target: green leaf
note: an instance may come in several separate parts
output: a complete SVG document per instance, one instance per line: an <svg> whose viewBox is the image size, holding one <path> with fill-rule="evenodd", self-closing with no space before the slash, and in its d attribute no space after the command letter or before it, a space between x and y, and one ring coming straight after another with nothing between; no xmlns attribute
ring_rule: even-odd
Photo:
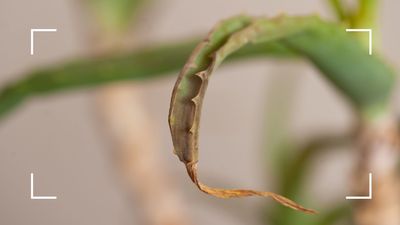
<svg viewBox="0 0 400 225"><path fill-rule="evenodd" d="M168 75L181 68L195 46L199 39L191 39L168 44L158 45L136 49L127 53L110 54L94 58L88 58L76 59L72 61L35 70L26 74L21 75L22 79L4 85L0 90L0 119L29 98L56 93L61 91L74 90L81 88L93 87L104 84L125 80L131 80L140 81L159 78ZM250 46L245 48L233 55L231 59L238 59L271 56L282 58L294 58L296 55L278 42L254 46Z"/></svg>
<svg viewBox="0 0 400 225"><path fill-rule="evenodd" d="M277 184L279 192L297 201L302 200L310 200L303 197L306 174L311 170L310 166L314 161L319 159L319 156L334 147L340 147L350 145L355 135L351 133L347 133L343 134L330 134L320 135L312 138L304 144L300 144L292 143L295 141L286 141L293 144L288 148L285 144L276 149L271 149L268 156L279 155L284 159L274 163L279 166L272 171L278 178L278 184ZM340 210L336 209L329 213L325 210L315 218L305 217L303 215L294 213L286 208L278 206L268 207L268 211L266 211L266 220L275 222L273 224L279 225L283 224L287 225L294 224L329 224L326 222L322 223L321 221L331 221L335 219L339 219L345 210ZM333 213L338 211L342 213ZM298 222L300 221L305 221L302 223Z"/></svg>

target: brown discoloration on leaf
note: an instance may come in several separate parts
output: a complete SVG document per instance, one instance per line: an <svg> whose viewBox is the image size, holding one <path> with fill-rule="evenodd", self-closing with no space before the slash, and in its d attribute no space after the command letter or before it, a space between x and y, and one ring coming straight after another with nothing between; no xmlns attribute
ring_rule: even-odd
<svg viewBox="0 0 400 225"><path fill-rule="evenodd" d="M169 116L169 123L174 146L174 151L181 161L185 163L193 163L198 161L198 134L200 117L202 102L207 86L209 77L215 65L215 61L213 56L222 44L224 44L231 34L247 26L252 20L246 16L238 16L220 23L195 49L179 75L172 94Z"/></svg>
<svg viewBox="0 0 400 225"><path fill-rule="evenodd" d="M270 192L263 192L250 190L234 189L226 189L212 188L205 185L200 182L197 175L198 147L198 137L200 117L202 104L207 87L209 77L213 71L223 60L227 56L256 38L260 29L257 24L253 29L246 29L252 22L248 17L240 16L220 23L208 36L204 41L197 46L186 64L180 74L173 90L169 115L169 123L174 146L174 152L185 165L189 176L199 189L205 193L221 198L229 198L255 196L270 197L283 205L302 212L311 214L316 213L314 210L308 209L280 195ZM245 29L244 34L235 35L235 33Z"/></svg>

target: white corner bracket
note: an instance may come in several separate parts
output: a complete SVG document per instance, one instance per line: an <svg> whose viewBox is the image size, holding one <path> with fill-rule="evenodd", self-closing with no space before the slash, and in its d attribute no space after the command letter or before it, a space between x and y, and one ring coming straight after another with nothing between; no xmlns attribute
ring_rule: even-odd
<svg viewBox="0 0 400 225"><path fill-rule="evenodd" d="M30 32L30 55L34 55L34 33L37 32L57 32L57 29L31 29Z"/></svg>
<svg viewBox="0 0 400 225"><path fill-rule="evenodd" d="M31 182L31 187L30 185L31 190L30 197L32 200L56 200L57 198L57 196L35 196L34 193L34 175L32 172L30 176Z"/></svg>
<svg viewBox="0 0 400 225"><path fill-rule="evenodd" d="M369 36L369 55L372 55L372 31L373 33L372 29L346 29L346 32L368 32Z"/></svg>
<svg viewBox="0 0 400 225"><path fill-rule="evenodd" d="M369 195L367 196L346 196L346 199L349 200L371 200L372 198L372 173L369 173Z"/></svg>

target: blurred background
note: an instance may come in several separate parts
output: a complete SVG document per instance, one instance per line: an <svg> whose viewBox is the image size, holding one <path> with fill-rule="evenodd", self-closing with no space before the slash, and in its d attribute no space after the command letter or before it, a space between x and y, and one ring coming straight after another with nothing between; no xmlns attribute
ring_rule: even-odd
<svg viewBox="0 0 400 225"><path fill-rule="evenodd" d="M138 82L131 81L98 88L82 89L31 99L0 122L0 224L94 224L98 225L121 224L214 224L223 225L256 224L274 224L269 212L275 212L271 200L256 198L222 200L200 193L188 178L183 166L172 152L172 145L167 120L171 92L178 72L169 76ZM314 159L307 161L305 184L297 200L322 212L332 206L341 205L347 207L345 196L350 194L349 181L353 164L352 143L346 140L354 125L354 116L349 105L335 89L330 86L308 62L301 60L294 61L255 59L226 64L213 76L205 102L201 128L200 177L211 186L252 188L258 190L282 191L278 162L280 149L298 149L319 138L339 139L337 144L330 145ZM32 69L62 62L69 59L99 54L113 44L103 38L94 13L90 10L87 2L67 0L2 0L0 6L0 85L22 77ZM284 13L290 15L320 14L322 18L335 19L326 1L320 0L243 0L152 0L135 16L134 27L123 37L127 49L205 35L215 23L224 18L241 13L272 16ZM400 2L393 0L382 0L379 12L379 27L381 31L380 52L398 69L400 32L395 24L400 18L398 12ZM124 108L124 97L138 108L136 120L129 131L139 135L131 140L136 143L118 143L121 139L108 127L113 127L110 117L118 116L112 109ZM30 199L30 173L35 173L35 191L37 195L56 195L59 199L52 201L34 201ZM35 56L30 54L30 28L58 28L56 33L37 34L35 41ZM157 218L174 217L175 223L159 222ZM121 89L122 104L115 100L113 94ZM138 147L132 154L124 144ZM117 120L130 124L129 120L122 117ZM344 218L335 224L348 224Z"/></svg>

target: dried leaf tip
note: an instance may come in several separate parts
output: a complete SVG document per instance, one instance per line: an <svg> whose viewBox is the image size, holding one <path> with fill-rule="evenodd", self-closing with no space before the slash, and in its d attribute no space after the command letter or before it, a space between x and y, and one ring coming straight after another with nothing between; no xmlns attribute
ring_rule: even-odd
<svg viewBox="0 0 400 225"><path fill-rule="evenodd" d="M304 213L309 214L316 214L317 211L303 207L303 206L285 197L275 193L271 192L264 192L251 190L241 189L227 189L213 188L203 184L199 181L197 173L197 163L187 163L186 166L187 171L191 179L201 191L207 194L220 198L228 199L229 198L235 198L255 196L266 197L270 197L277 202L285 206Z"/></svg>

